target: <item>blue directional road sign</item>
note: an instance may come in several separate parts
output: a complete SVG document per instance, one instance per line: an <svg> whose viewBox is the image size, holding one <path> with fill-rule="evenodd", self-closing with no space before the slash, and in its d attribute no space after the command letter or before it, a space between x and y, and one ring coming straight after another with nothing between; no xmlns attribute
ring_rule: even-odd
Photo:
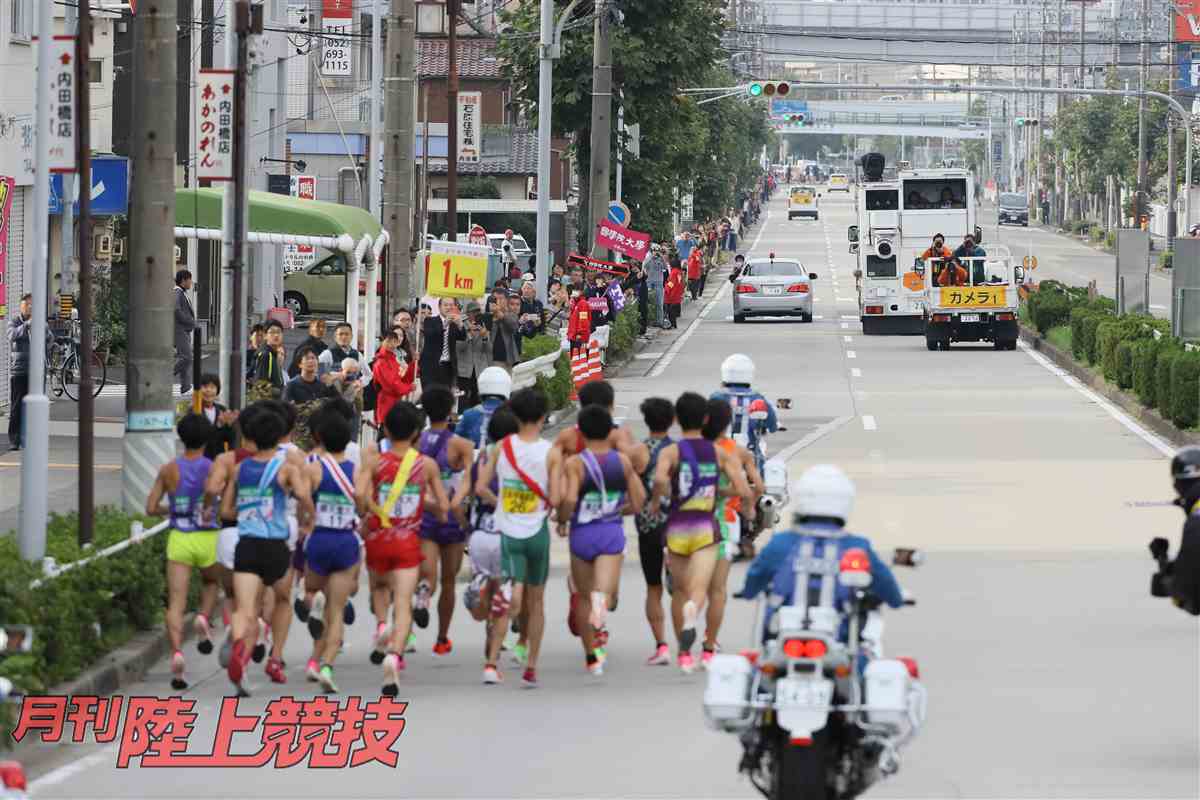
<svg viewBox="0 0 1200 800"><path fill-rule="evenodd" d="M123 157L113 156L92 157L91 166L91 213L95 216L124 215L128 213L129 188L129 160ZM51 180L49 212L53 215L63 213L63 182L61 174L53 174ZM77 196L74 203L74 214L79 212Z"/></svg>
<svg viewBox="0 0 1200 800"><path fill-rule="evenodd" d="M770 115L773 117L783 117L800 114L808 115L808 105L807 100L799 99L776 99L770 100Z"/></svg>
<svg viewBox="0 0 1200 800"><path fill-rule="evenodd" d="M629 227L631 220L631 213L628 207L624 204L618 201L613 201L609 203L607 219L613 223L625 227Z"/></svg>
<svg viewBox="0 0 1200 800"><path fill-rule="evenodd" d="M1200 58L1194 57L1192 49L1189 45L1179 45L1177 53L1177 62L1179 66L1179 73L1177 77L1177 89L1182 93L1193 95L1200 93Z"/></svg>

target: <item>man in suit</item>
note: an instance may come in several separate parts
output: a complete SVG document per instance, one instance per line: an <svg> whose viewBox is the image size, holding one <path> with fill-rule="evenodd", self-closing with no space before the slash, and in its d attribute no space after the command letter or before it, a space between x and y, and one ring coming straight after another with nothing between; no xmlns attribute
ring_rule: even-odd
<svg viewBox="0 0 1200 800"><path fill-rule="evenodd" d="M189 270L183 269L176 272L175 281L174 334L175 356L175 374L179 381L182 395L191 392L192 372L193 333L197 327L194 309L188 295L193 285L193 277Z"/></svg>
<svg viewBox="0 0 1200 800"><path fill-rule="evenodd" d="M453 390L457 383L457 342L467 337L463 327L457 302L450 298L441 298L439 302L439 316L425 315L421 324L421 350L419 358L419 373L423 388L440 385Z"/></svg>

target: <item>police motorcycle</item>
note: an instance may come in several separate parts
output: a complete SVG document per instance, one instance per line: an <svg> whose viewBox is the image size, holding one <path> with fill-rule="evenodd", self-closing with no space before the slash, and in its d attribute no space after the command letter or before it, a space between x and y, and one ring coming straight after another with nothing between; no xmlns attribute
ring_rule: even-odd
<svg viewBox="0 0 1200 800"><path fill-rule="evenodd" d="M913 739L925 721L927 697L915 659L883 657L881 599L871 592L870 558L863 548L848 548L839 554L835 540L843 532L831 530L817 557L814 538L803 541L793 564L797 592L774 614L761 649L716 655L710 663L704 699L705 718L711 728L737 735L744 749L738 768L764 797L774 800L848 800L899 770L899 751ZM915 566L922 561L919 551L897 550L892 560L896 566ZM835 605L835 583L849 591L840 611ZM819 578L819 592L812 589L812 578ZM756 637L763 626L756 613Z"/></svg>
<svg viewBox="0 0 1200 800"><path fill-rule="evenodd" d="M723 394L730 403L732 409L731 436L738 444L751 452L764 482L764 492L753 515L747 515L745 529L750 540L778 524L781 509L788 503L788 475L786 463L783 459L768 457L766 439L769 433L770 408L761 395L750 390L755 368L751 358L741 354L733 354L724 361L721 368ZM790 408L790 398L778 399L779 409ZM782 427L777 427L779 433L787 430Z"/></svg>

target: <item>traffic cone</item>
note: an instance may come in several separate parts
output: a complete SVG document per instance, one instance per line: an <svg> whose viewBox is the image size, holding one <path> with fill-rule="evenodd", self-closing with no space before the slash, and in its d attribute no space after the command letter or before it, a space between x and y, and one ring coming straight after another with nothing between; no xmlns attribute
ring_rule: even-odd
<svg viewBox="0 0 1200 800"><path fill-rule="evenodd" d="M580 347L572 348L571 354L572 386L569 398L572 401L578 401L578 388L586 382L587 376L587 367L586 354L584 348Z"/></svg>
<svg viewBox="0 0 1200 800"><path fill-rule="evenodd" d="M601 359L601 351L598 342L594 339L589 342L587 369L587 382L603 380L603 371Z"/></svg>

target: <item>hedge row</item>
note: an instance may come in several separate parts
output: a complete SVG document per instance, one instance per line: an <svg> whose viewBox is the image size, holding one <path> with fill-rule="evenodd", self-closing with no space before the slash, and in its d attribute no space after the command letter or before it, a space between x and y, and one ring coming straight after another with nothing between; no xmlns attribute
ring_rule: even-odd
<svg viewBox="0 0 1200 800"><path fill-rule="evenodd" d="M31 653L0 658L0 673L25 692L39 692L75 677L106 654L128 641L135 633L159 626L165 603L165 536L159 534L114 554L74 569L31 589L29 584L41 577L39 566L21 559L14 534L0 535L0 611L6 624L33 626L34 642ZM86 554L128 538L133 517L105 506L96 510L93 549L86 552L77 545L78 515L51 515L47 528L47 554L61 565L82 559ZM8 748L14 704L0 704L0 747Z"/></svg>
<svg viewBox="0 0 1200 800"><path fill-rule="evenodd" d="M1185 350L1182 342L1170 336L1169 321L1145 315L1116 315L1114 302L1106 298L1088 299L1086 290L1065 286L1054 281L1045 281L1026 303L1025 315L1043 336L1052 328L1066 324L1070 326L1072 355L1078 361L1098 369L1107 381L1124 390L1132 391L1142 405L1153 408L1180 428L1192 428L1200 424L1200 353Z"/></svg>

